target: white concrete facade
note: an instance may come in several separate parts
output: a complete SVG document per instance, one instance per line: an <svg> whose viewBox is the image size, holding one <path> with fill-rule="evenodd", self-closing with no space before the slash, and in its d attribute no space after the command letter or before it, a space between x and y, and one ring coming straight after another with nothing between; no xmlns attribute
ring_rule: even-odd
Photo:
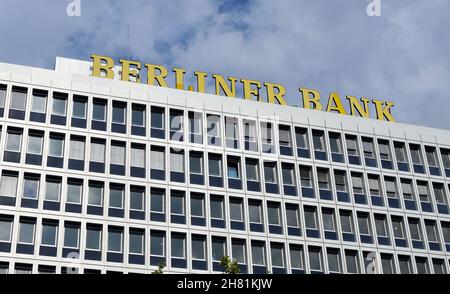
<svg viewBox="0 0 450 294"><path fill-rule="evenodd" d="M10 249L0 253L0 271L11 273L17 271L43 272L47 269L59 273L66 267L77 267L80 273L96 270L102 272L149 273L157 268L157 263L151 261L151 232L164 233L163 255L156 256L165 259L167 273L214 273L213 239L225 239L226 254L238 258L238 249L244 241L243 270L249 273L262 272L308 273L313 272L407 272L449 273L450 263L450 217L448 213L450 173L446 177L448 149L450 151L450 131L341 115L199 93L91 77L88 62L57 58L55 71L0 63L0 90L5 86L4 113L0 120L1 129L0 146L0 193L12 188L2 188L4 176L17 178L14 205L0 204L0 229L11 223L9 234L0 243L9 243ZM86 224L101 226L100 260L85 259L87 233ZM40 253L44 224L48 219L57 224L56 256L45 256ZM89 164L93 139L105 142L104 172L91 172ZM131 147L136 145L145 146L145 177L133 176L130 170L132 159ZM73 181L82 183L80 213L66 211L68 184ZM151 147L164 147L165 180L151 178L150 169L153 163ZM30 132L42 137L42 164L28 164L26 156L30 140ZM209 181L209 155L222 155L221 172L224 187L210 186ZM164 221L151 220L151 195L154 188L164 190ZM45 120L41 122L31 120L34 89L46 92ZM49 166L50 140L54 137L64 136L62 167ZM93 182L102 184L102 215L88 213L90 187ZM171 181L171 147L175 151L183 150L184 182ZM132 218L130 211L130 191L137 187L144 192L143 219ZM229 148L225 146L225 117L237 119L239 148ZM67 93L65 107L66 124L52 123L51 115L54 111L54 93ZM25 179L35 179L38 174L37 208L23 206ZM92 128L94 99L107 102L105 131ZM211 195L222 197L225 228L213 227L211 219ZM190 142L189 111L201 114L203 141L199 144ZM111 174L110 169L114 144L125 145L124 174ZM143 238L142 255L144 264L130 262L130 229ZM193 184L189 177L191 152L202 155L201 166L205 184ZM207 142L208 115L220 116L220 146L213 146ZM260 122L272 122L274 154L262 152ZM152 108L164 109L164 139L151 137ZM70 168L72 139L84 141L83 170ZM171 110L182 111L182 141L170 139L169 124ZM85 98L85 127L74 127L71 122L74 111L74 95ZM13 90L27 88L23 119L11 113ZM184 193L182 213L183 221L171 222L172 189ZM125 133L114 131L112 126L113 102L125 106ZM230 199L242 201L243 229L236 229L231 226ZM59 209L46 209L47 182L59 182ZM122 216L110 216L111 186L122 188ZM66 227L78 227L77 244L72 251L79 253L80 259L67 259L64 243L70 243ZM249 158L256 162L260 191L249 191L246 164ZM144 136L132 134L134 104L144 108ZM256 151L245 150L244 135L246 121L255 122ZM237 172L242 189L231 188L228 179L231 174L228 164L229 158L239 159ZM298 209L298 234L290 234L288 229L287 206ZM193 222L191 199L193 194L200 200L205 225ZM293 155L281 155L279 125L289 127L289 141L287 145ZM366 204L355 201L352 175L362 175L362 195L366 195ZM300 157L296 130L305 130L310 158ZM120 250L108 250L109 230L122 229ZM304 197L301 173L309 167L314 197ZM22 223L34 224L32 242L20 247ZM375 167L369 166L365 160L362 138L371 138ZM411 181L415 209L407 209L402 181ZM282 174L284 167L292 167L292 189L297 195L287 195ZM249 198L251 203L260 203L261 223L255 222L257 229L252 230L249 219L255 217L249 209ZM390 168L382 168L379 140L388 142ZM349 140L356 137L356 152L361 164L349 164ZM331 137L339 134L338 146L343 162L333 162ZM15 149L13 136L19 134L19 162L7 159L5 153ZM378 177L381 206L370 195L372 180ZM408 171L400 170L395 146L401 144ZM278 193L271 193L266 184L272 164ZM326 160L320 160L314 151L314 140L323 141ZM368 237L372 237L372 242L362 242L361 235L363 218L367 215ZM271 229L274 212L268 208L276 207L282 233ZM193 239L203 250L204 258L193 258ZM387 182L395 178L396 196L388 196ZM318 170L328 172L328 189L323 189L327 184L319 181ZM337 188L337 176L343 173L345 177L344 187ZM332 212L333 223L326 223L324 212ZM184 257L172 262L173 252L181 252ZM321 199L321 190L327 190L332 199ZM174 232L183 237L181 243L171 240ZM348 202L338 198L338 190L348 195ZM420 186L426 182L429 195L423 195ZM313 138L313 133L323 133L322 139ZM350 231L344 231L349 216ZM109 260L108 251L118 254ZM434 155L436 165L429 162ZM379 232L383 225L387 234ZM307 219L307 215L314 215L314 220ZM116 262L121 253L123 262ZM437 195L440 188L444 197ZM183 244L181 249L172 246Z"/></svg>

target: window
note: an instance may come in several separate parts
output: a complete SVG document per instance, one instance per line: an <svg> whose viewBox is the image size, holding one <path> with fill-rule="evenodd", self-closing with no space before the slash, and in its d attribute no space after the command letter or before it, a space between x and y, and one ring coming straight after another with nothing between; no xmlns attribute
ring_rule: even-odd
<svg viewBox="0 0 450 294"><path fill-rule="evenodd" d="M404 199L407 200L413 200L414 198L414 193L413 184L411 180L402 178L401 181L401 185Z"/></svg>
<svg viewBox="0 0 450 294"><path fill-rule="evenodd" d="M73 104L73 111L72 115L74 118L85 119L86 117L86 111L87 101L87 97L85 97L74 95Z"/></svg>
<svg viewBox="0 0 450 294"><path fill-rule="evenodd" d="M358 146L357 138L356 136L346 135L346 136L347 154L351 156L358 156Z"/></svg>
<svg viewBox="0 0 450 294"><path fill-rule="evenodd" d="M203 173L203 154L201 153L194 152L190 152L189 164L190 168L190 173L193 174L202 175Z"/></svg>
<svg viewBox="0 0 450 294"><path fill-rule="evenodd" d="M258 182L259 180L259 168L258 166L259 164L257 159L252 159L246 158L246 173L247 181L251 181Z"/></svg>
<svg viewBox="0 0 450 294"><path fill-rule="evenodd" d="M420 227L421 226L420 223L419 219L409 218L408 220L409 224L409 228L411 236L411 239L417 241L421 241L422 239L422 231Z"/></svg>
<svg viewBox="0 0 450 294"><path fill-rule="evenodd" d="M5 106L6 94L7 90L7 86L2 84L0 84L0 108L4 108Z"/></svg>
<svg viewBox="0 0 450 294"><path fill-rule="evenodd" d="M170 131L173 132L183 132L183 111L173 110L171 108L170 113ZM170 138L173 139L175 138Z"/></svg>
<svg viewBox="0 0 450 294"><path fill-rule="evenodd" d="M186 214L185 213L185 198L183 193L175 192L177 191L172 191L171 194L171 214L182 215Z"/></svg>
<svg viewBox="0 0 450 294"><path fill-rule="evenodd" d="M284 248L283 244L275 243L271 243L271 255L272 265L273 267L277 267L284 268L285 266Z"/></svg>
<svg viewBox="0 0 450 294"><path fill-rule="evenodd" d="M320 151L324 152L325 150L324 133L321 131L314 131L312 132L313 138L313 142L314 150L316 151Z"/></svg>
<svg viewBox="0 0 450 294"><path fill-rule="evenodd" d="M426 182L421 181L417 181L418 192L419 194L419 198L421 202L429 203L430 201L428 183Z"/></svg>
<svg viewBox="0 0 450 294"><path fill-rule="evenodd" d="M84 156L85 144L84 139L77 139L71 138L70 143L70 159L79 160L84 160Z"/></svg>
<svg viewBox="0 0 450 294"><path fill-rule="evenodd" d="M372 232L371 227L369 215L368 213L358 212L357 214L359 233L362 235L368 235L368 236L372 235L371 230Z"/></svg>
<svg viewBox="0 0 450 294"><path fill-rule="evenodd" d="M30 131L28 138L28 145L27 152L28 154L32 154L41 155L42 153L43 140L43 136L38 134L32 133Z"/></svg>
<svg viewBox="0 0 450 294"><path fill-rule="evenodd" d="M341 135L337 133L329 133L330 145L330 147L331 153L342 154L342 150Z"/></svg>
<svg viewBox="0 0 450 294"><path fill-rule="evenodd" d="M228 178L235 179L240 179L240 172L239 165L239 161L237 158L229 157L228 156L227 164L228 174Z"/></svg>
<svg viewBox="0 0 450 294"><path fill-rule="evenodd" d="M250 142L252 143L256 142L256 125L255 121L244 120L244 139L246 142ZM245 149L248 150L248 148ZM257 150L252 150L255 151Z"/></svg>
<svg viewBox="0 0 450 294"><path fill-rule="evenodd" d="M134 229L130 228L129 235L129 253L132 254L143 255L144 253L144 232L146 231L139 229Z"/></svg>
<svg viewBox="0 0 450 294"><path fill-rule="evenodd" d="M112 141L111 144L111 154L110 163L116 165L125 165L125 145L119 142L116 142Z"/></svg>
<svg viewBox="0 0 450 294"><path fill-rule="evenodd" d="M224 219L224 200L222 196L211 196L210 199L210 210L211 218L214 219Z"/></svg>
<svg viewBox="0 0 450 294"><path fill-rule="evenodd" d="M268 122L261 122L260 125L261 135L261 139L263 146L263 152L272 152L274 151L270 149L272 148L269 146L273 144L273 134L272 123Z"/></svg>
<svg viewBox="0 0 450 294"><path fill-rule="evenodd" d="M113 102L112 117L112 122L118 124L125 124L126 122L126 103L117 102Z"/></svg>
<svg viewBox="0 0 450 294"><path fill-rule="evenodd" d="M243 240L236 239L232 239L232 258L237 260L238 262L238 264L245 264L246 262L246 250L245 241Z"/></svg>
<svg viewBox="0 0 450 294"><path fill-rule="evenodd" d="M199 217L201 218L205 217L205 211L204 207L205 207L204 199L204 195L199 193L191 193L191 216L195 217Z"/></svg>
<svg viewBox="0 0 450 294"><path fill-rule="evenodd" d="M230 217L231 221L243 222L243 213L242 200L237 198L230 198Z"/></svg>
<svg viewBox="0 0 450 294"><path fill-rule="evenodd" d="M212 239L211 252L212 250L212 260L216 262L220 262L221 258L226 255L226 239L224 238L218 237L214 237L214 236L210 239Z"/></svg>
<svg viewBox="0 0 450 294"><path fill-rule="evenodd" d="M13 222L13 218L11 218L3 216L0 215L0 241L3 242L11 242L12 228Z"/></svg>
<svg viewBox="0 0 450 294"><path fill-rule="evenodd" d="M38 199L39 191L39 176L29 175L25 174L24 180L23 193L23 198L34 199Z"/></svg>
<svg viewBox="0 0 450 294"><path fill-rule="evenodd" d="M86 249L91 250L100 251L102 246L101 247L102 241L102 227L100 226L87 224L86 227Z"/></svg>
<svg viewBox="0 0 450 294"><path fill-rule="evenodd" d="M25 244L34 244L35 224L35 220L21 219L19 225L19 234L18 243Z"/></svg>
<svg viewBox="0 0 450 294"><path fill-rule="evenodd" d="M406 157L405 151L405 147L404 143L398 142L394 142L394 148L397 161L398 162L404 163L407 162Z"/></svg>
<svg viewBox="0 0 450 294"><path fill-rule="evenodd" d="M304 256L303 247L298 245L290 244L289 247L290 252L290 256L291 268L296 269L304 269Z"/></svg>
<svg viewBox="0 0 450 294"><path fill-rule="evenodd" d="M306 207L304 208L305 222L306 228L309 229L317 230L318 226L317 225L317 221L316 208L312 207Z"/></svg>
<svg viewBox="0 0 450 294"><path fill-rule="evenodd" d="M347 269L347 273L354 274L359 274L360 272L359 260L358 255L358 251L350 250L345 250L345 257Z"/></svg>
<svg viewBox="0 0 450 294"><path fill-rule="evenodd" d="M165 190L155 189L151 189L150 208L152 213L153 212L164 213L165 209L165 204L164 206L165 200L164 201Z"/></svg>
<svg viewBox="0 0 450 294"><path fill-rule="evenodd" d="M13 152L20 152L21 150L22 133L20 132L12 131L8 129L7 133L6 146L6 151Z"/></svg>
<svg viewBox="0 0 450 294"><path fill-rule="evenodd" d="M97 184L91 184L90 182L89 187L89 192L88 201L88 205L101 206L102 206L103 200L103 185Z"/></svg>
<svg viewBox="0 0 450 294"><path fill-rule="evenodd" d="M108 231L108 251L111 252L122 252L123 238L123 230L119 228L109 228Z"/></svg>
<svg viewBox="0 0 450 294"><path fill-rule="evenodd" d="M339 192L347 192L347 186L346 175L345 171L335 171L334 173L335 179L336 191Z"/></svg>
<svg viewBox="0 0 450 294"><path fill-rule="evenodd" d="M220 134L220 117L216 115L207 114L207 129L208 145L219 146L221 145Z"/></svg>
<svg viewBox="0 0 450 294"><path fill-rule="evenodd" d="M105 161L105 142L103 141L91 140L90 149L90 161L93 162L104 163Z"/></svg>
<svg viewBox="0 0 450 294"><path fill-rule="evenodd" d="M66 114L66 110L67 94L59 93L54 93L53 100L52 114L55 115L61 116L65 116Z"/></svg>
<svg viewBox="0 0 450 294"><path fill-rule="evenodd" d="M41 245L47 246L56 247L57 244L58 228L57 222L47 221L43 220L42 226Z"/></svg>
<svg viewBox="0 0 450 294"><path fill-rule="evenodd" d="M373 175L369 175L369 182L370 192L371 196L380 196L380 184L378 176Z"/></svg>
<svg viewBox="0 0 450 294"><path fill-rule="evenodd" d="M386 193L388 198L398 198L397 195L397 186L395 178L387 177L385 177L385 179Z"/></svg>
<svg viewBox="0 0 450 294"><path fill-rule="evenodd" d="M341 271L341 259L339 249L335 249L327 248L327 255L329 271L331 273L340 273Z"/></svg>
<svg viewBox="0 0 450 294"><path fill-rule="evenodd" d="M165 170L165 152L163 148L159 148L153 147L151 149L150 160L151 164L151 169L160 170Z"/></svg>
<svg viewBox="0 0 450 294"><path fill-rule="evenodd" d="M45 200L58 202L60 201L61 185L61 179L59 178L47 178L46 183Z"/></svg>
<svg viewBox="0 0 450 294"><path fill-rule="evenodd" d="M48 92L46 91L37 90L33 90L33 94L32 101L31 110L32 112L41 113L46 113L46 108Z"/></svg>
<svg viewBox="0 0 450 294"><path fill-rule="evenodd" d="M133 167L141 168L145 168L146 161L145 150L145 145L132 144L131 147L130 161L130 165Z"/></svg>
<svg viewBox="0 0 450 294"><path fill-rule="evenodd" d="M312 172L310 167L304 166L300 166L300 172L301 186L307 188L311 188L312 186Z"/></svg>
<svg viewBox="0 0 450 294"><path fill-rule="evenodd" d="M130 210L139 211L143 211L144 209L145 187L140 188L142 187L131 186L130 191Z"/></svg>
<svg viewBox="0 0 450 294"><path fill-rule="evenodd" d="M430 272L429 266L428 263L428 259L424 257L415 257L416 261L417 273L420 274L429 274Z"/></svg>
<svg viewBox="0 0 450 294"><path fill-rule="evenodd" d="M215 155L209 154L208 160L209 170L209 175L212 176L221 177L222 175L222 163L221 165L222 160L220 155Z"/></svg>
<svg viewBox="0 0 450 294"><path fill-rule="evenodd" d="M64 238L64 247L69 248L78 248L79 246L79 237L80 229L78 225L71 225L73 224L67 225L66 223L65 227Z"/></svg>
<svg viewBox="0 0 450 294"><path fill-rule="evenodd" d="M262 224L262 212L261 201L253 200L249 200L248 203L249 215L249 219L250 223Z"/></svg>
<svg viewBox="0 0 450 294"><path fill-rule="evenodd" d="M229 148L235 148L235 149L239 148L239 142L238 137L239 139L238 124L238 120L237 118L225 117L225 128L226 146Z"/></svg>
<svg viewBox="0 0 450 294"><path fill-rule="evenodd" d="M188 114L189 122L189 126L190 134L201 135L202 135L202 114L197 112L189 112ZM191 143L202 143L200 142L192 142L191 140Z"/></svg>
<svg viewBox="0 0 450 294"><path fill-rule="evenodd" d="M410 144L411 159L412 159L413 164L420 165L422 165L423 161L422 162L422 157L420 147L420 145L412 144Z"/></svg>
<svg viewBox="0 0 450 294"><path fill-rule="evenodd" d="M62 136L58 136L50 135L49 155L49 156L56 157L63 157L64 153L64 137Z"/></svg>
<svg viewBox="0 0 450 294"><path fill-rule="evenodd" d="M427 234L428 241L431 242L439 242L438 234L437 229L436 223L433 221L425 220L425 226Z"/></svg>
<svg viewBox="0 0 450 294"><path fill-rule="evenodd" d="M364 155L365 158L372 159L374 158L374 151L373 140L370 138L362 138L362 142Z"/></svg>
<svg viewBox="0 0 450 294"><path fill-rule="evenodd" d="M375 222L377 235L383 237L388 237L388 230L387 226L386 217L383 215L375 215Z"/></svg>
<svg viewBox="0 0 450 294"><path fill-rule="evenodd" d="M145 127L146 123L145 116L145 105L141 105L133 104L132 107L132 125L135 126L141 127Z"/></svg>
<svg viewBox="0 0 450 294"><path fill-rule="evenodd" d="M436 202L438 204L446 205L447 201L446 198L447 198L443 184L437 183L433 183L433 189Z"/></svg>
<svg viewBox="0 0 450 294"><path fill-rule="evenodd" d="M290 127L288 126L280 125L279 128L279 142L280 146L289 147L291 146L291 136Z"/></svg>
<svg viewBox="0 0 450 294"><path fill-rule="evenodd" d="M295 180L294 169L294 165L282 163L282 174L283 184L287 186L295 186Z"/></svg>
<svg viewBox="0 0 450 294"><path fill-rule="evenodd" d="M200 236L194 235L192 237L192 259L197 260L206 260L206 241L204 236Z"/></svg>
<svg viewBox="0 0 450 294"><path fill-rule="evenodd" d="M322 255L321 248L319 247L309 247L309 255L310 265L311 271L322 271L323 264L322 259Z"/></svg>
<svg viewBox="0 0 450 294"><path fill-rule="evenodd" d="M440 259L437 259L433 258L432 260L434 272L436 274L445 274L447 273L446 266L444 260Z"/></svg>
<svg viewBox="0 0 450 294"><path fill-rule="evenodd" d="M68 179L67 192L67 198L66 202L68 203L81 204L81 199L83 183L82 180L74 180Z"/></svg>
<svg viewBox="0 0 450 294"><path fill-rule="evenodd" d="M444 240L445 243L449 244L450 242L450 223L446 222L441 222L442 229Z"/></svg>
<svg viewBox="0 0 450 294"><path fill-rule="evenodd" d="M275 184L278 182L277 179L276 163L266 162L264 164L264 170L265 182L268 183Z"/></svg>
<svg viewBox="0 0 450 294"><path fill-rule="evenodd" d="M186 253L185 255L186 249L186 239L184 234L177 234L173 233L171 237L171 256L175 258L182 258L182 259L186 258Z"/></svg>
<svg viewBox="0 0 450 294"><path fill-rule="evenodd" d="M254 241L253 240L251 244L252 260L252 264L255 266L264 266L266 265L266 261L265 244L264 242Z"/></svg>
<svg viewBox="0 0 450 294"><path fill-rule="evenodd" d="M170 155L170 161L171 171L173 172L184 173L184 153L183 151L179 152L174 152L176 151L171 150Z"/></svg>
<svg viewBox="0 0 450 294"><path fill-rule="evenodd" d="M309 149L307 129L297 127L295 128L296 132L296 138L297 148L305 149Z"/></svg>
<svg viewBox="0 0 450 294"><path fill-rule="evenodd" d="M378 143L380 155L381 160L385 160L388 161L390 160L389 141L383 140L378 140Z"/></svg>
<svg viewBox="0 0 450 294"><path fill-rule="evenodd" d="M281 226L281 219L280 204L275 202L268 202L267 205L268 221L269 225Z"/></svg>
<svg viewBox="0 0 450 294"><path fill-rule="evenodd" d="M398 257L400 272L402 274L413 274L413 269L410 256L406 256L400 255Z"/></svg>
<svg viewBox="0 0 450 294"><path fill-rule="evenodd" d="M111 184L110 187L109 207L112 208L123 209L123 208L124 186Z"/></svg>
<svg viewBox="0 0 450 294"><path fill-rule="evenodd" d="M446 149L441 149L441 152L443 164L445 169L450 169L450 150Z"/></svg>
<svg viewBox="0 0 450 294"><path fill-rule="evenodd" d="M157 231L153 231L151 232L150 243L150 252L152 256L165 256L165 233L163 232Z"/></svg>
<svg viewBox="0 0 450 294"><path fill-rule="evenodd" d="M329 181L329 171L326 169L318 169L317 172L319 189L324 190L330 190Z"/></svg>
<svg viewBox="0 0 450 294"><path fill-rule="evenodd" d="M356 194L365 194L363 181L362 174L358 173L351 173L352 184L353 188L353 193Z"/></svg>
<svg viewBox="0 0 450 294"><path fill-rule="evenodd" d="M381 254L381 263L384 275L385 274L394 274L396 273L395 268L393 256L390 254Z"/></svg>
<svg viewBox="0 0 450 294"><path fill-rule="evenodd" d="M322 208L322 216L324 231L335 232L336 232L336 226L335 213L334 209L324 208Z"/></svg>
<svg viewBox="0 0 450 294"><path fill-rule="evenodd" d="M96 121L106 121L106 100L93 99L93 112L92 119Z"/></svg>
<svg viewBox="0 0 450 294"><path fill-rule="evenodd" d="M3 196L12 197L16 197L17 191L17 183L18 179L17 175L9 174L8 174L4 172L2 174L0 186L0 195Z"/></svg>
<svg viewBox="0 0 450 294"><path fill-rule="evenodd" d="M27 88L15 87L13 85L11 96L11 103L10 108L13 109L24 111L26 107L27 95Z"/></svg>
<svg viewBox="0 0 450 294"><path fill-rule="evenodd" d="M393 215L392 220L392 225L394 233L394 237L398 239L406 239L405 236L405 230L403 222L403 218L399 217L394 217Z"/></svg>
<svg viewBox="0 0 450 294"><path fill-rule="evenodd" d="M353 217L351 211L346 211L340 210L340 219L342 231L344 233L348 233L353 234Z"/></svg>
<svg viewBox="0 0 450 294"><path fill-rule="evenodd" d="M164 108L156 107L152 107L151 110L151 128L158 129L165 129Z"/></svg>
<svg viewBox="0 0 450 294"><path fill-rule="evenodd" d="M298 205L293 205L295 204L289 205L291 204L286 204L286 218L287 226L290 227L298 228L300 227L299 214L299 209Z"/></svg>

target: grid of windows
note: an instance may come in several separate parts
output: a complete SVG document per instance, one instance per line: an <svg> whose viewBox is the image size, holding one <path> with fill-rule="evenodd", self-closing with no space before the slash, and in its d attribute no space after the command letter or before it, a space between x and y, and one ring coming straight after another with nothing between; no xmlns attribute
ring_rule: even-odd
<svg viewBox="0 0 450 294"><path fill-rule="evenodd" d="M378 270L383 273L408 272L447 272L448 262L445 253L450 244L449 192L450 148L373 135L296 125L259 118L224 115L213 112L196 112L186 109L130 102L123 99L108 99L13 86L8 93L7 86L0 85L0 106L25 113L24 119L34 122L29 125L18 123L21 115L2 120L0 143L4 165L0 170L0 243L15 243L16 250L31 250L41 256L49 256L49 248L62 247L59 258L75 249L86 259L113 265L128 260L129 267L138 270L165 261L170 271L214 271L221 256L228 254L237 259L244 272L256 272L258 266L275 273L287 272L365 273L368 255L380 261ZM31 214L12 214L2 210L3 206L58 212L68 217L63 220L54 217L36 218ZM52 269L9 262L5 270L4 261L0 259L0 271L33 272L64 271L62 266ZM126 219L126 225L111 225L112 221ZM404 248L414 250L412 254L392 250ZM309 242L325 239L321 247ZM57 125L70 126L67 130Z"/></svg>

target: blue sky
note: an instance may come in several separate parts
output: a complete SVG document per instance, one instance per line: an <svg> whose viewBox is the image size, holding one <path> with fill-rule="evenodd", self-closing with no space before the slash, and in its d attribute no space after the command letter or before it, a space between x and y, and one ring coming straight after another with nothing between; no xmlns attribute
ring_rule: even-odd
<svg viewBox="0 0 450 294"><path fill-rule="evenodd" d="M69 0L1 0L0 19L0 61L40 67L52 68L57 55L88 60L91 52L113 56L117 59L130 57L141 61L185 68L190 72L197 70L283 84L287 89L287 103L301 105L298 86L316 89L325 97L334 90L342 96L349 95L395 101L393 112L398 121L441 128L450 129L450 93L450 0L421 1L417 0L381 0L381 17L368 17L365 9L370 0L331 1L327 0L246 0L195 0L145 1L81 0L81 17L70 17L65 13ZM130 46L127 50L127 30L130 25Z"/></svg>

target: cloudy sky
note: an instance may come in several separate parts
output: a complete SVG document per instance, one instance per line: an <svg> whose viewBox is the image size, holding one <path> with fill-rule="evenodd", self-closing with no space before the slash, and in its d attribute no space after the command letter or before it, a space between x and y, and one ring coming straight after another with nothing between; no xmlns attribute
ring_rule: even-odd
<svg viewBox="0 0 450 294"><path fill-rule="evenodd" d="M325 97L333 90L342 96L349 95L395 101L393 113L397 121L450 129L450 0L381 0L381 17L368 17L365 7L373 0L260 0L169 0L133 0L127 1L81 0L81 16L70 17L65 13L70 0L0 0L0 61L40 67L53 68L55 55L88 60L91 53L113 56L117 59L129 57L143 62L182 67L190 71L198 70L283 84L287 89L288 104L301 105L298 86L316 89ZM130 43L127 47L128 25L130 29Z"/></svg>

